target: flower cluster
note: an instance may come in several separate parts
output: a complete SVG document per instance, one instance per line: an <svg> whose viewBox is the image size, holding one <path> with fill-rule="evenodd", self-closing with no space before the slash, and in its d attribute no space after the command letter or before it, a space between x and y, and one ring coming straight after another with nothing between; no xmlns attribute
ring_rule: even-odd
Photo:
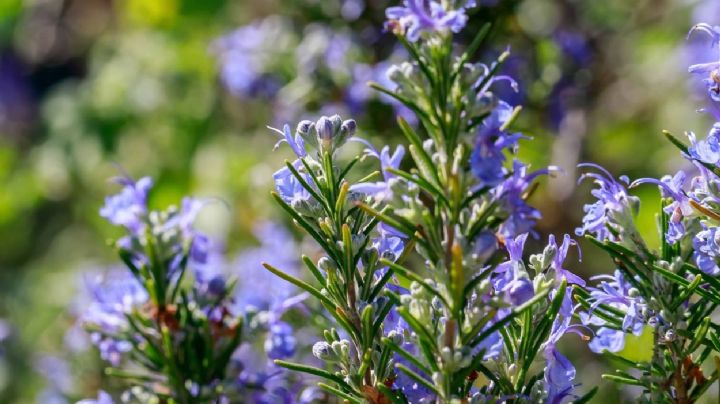
<svg viewBox="0 0 720 404"><path fill-rule="evenodd" d="M90 333L102 356L112 367L108 372L113 375L128 360L148 372L131 377L155 381L157 372L166 378L165 384L150 383L139 385L143 394L159 396L167 394L182 401L195 397L217 396L223 394L220 387L226 377L226 368L215 363L227 363L240 342L242 317L230 310L230 291L223 276L209 269L214 248L208 237L193 228L193 222L205 202L191 198L184 198L180 209L173 207L163 211L149 209L148 201L153 182L149 177L136 181L124 176L117 181L124 186L119 194L109 197L99 213L110 222L123 228L126 234L115 243L126 268L112 270L99 279L92 279L87 282L90 301L79 320ZM192 357L199 354L208 358L206 362L199 362ZM185 281L191 276L192 282Z"/></svg>
<svg viewBox="0 0 720 404"><path fill-rule="evenodd" d="M467 16L464 9L477 6L474 0L467 1L463 0L459 3L465 3L456 8L452 7L452 2L444 2L421 0L404 0L403 6L387 8L386 14L389 20L386 26L406 36L408 40L414 42L418 40L423 32L435 33L447 30L457 33L463 29L467 21Z"/></svg>
<svg viewBox="0 0 720 404"><path fill-rule="evenodd" d="M568 256L582 259L577 241L567 234L560 238L550 235L542 252L525 257L524 248L541 213L528 202L539 179L557 170L553 166L533 171L516 156L524 135L513 128L521 110L500 93L503 87L518 91L520 86L510 76L497 74L510 55L507 51L489 63L472 62L490 32L487 24L464 51L457 51L453 36L464 28L475 1L404 0L403 5L386 9L386 27L404 48L394 54L400 61L358 66L352 74L377 80L369 85L396 106L404 144L376 146L358 133L357 121L334 114L270 129L293 157L275 172L273 198L295 226L316 243L316 248L299 258L294 238L280 226L263 222L255 231L260 246L243 251L236 260L241 282L231 278L216 244L192 226L205 201L185 198L179 209L153 210L148 204L152 180L121 178L122 192L107 199L100 214L125 232L115 245L125 266L87 281L90 298L79 318L110 368L107 373L134 381L123 400L290 402L326 401L330 395L351 403L494 402L587 402L597 390L580 391L575 368L560 344L567 334L577 334L592 350L623 362L629 368L604 377L618 382L642 387L642 401L689 403L699 398L719 376L704 374L701 365L714 352L720 351L720 336L710 320L720 302L720 226L720 122L701 140L689 133L690 146L667 134L698 170L689 182L685 172L661 178L615 179L610 172L594 164L580 164L596 187L577 233L612 256L613 274L594 276L588 283L569 268ZM215 43L225 83L240 96L276 95L260 51L273 33L270 20L243 28ZM354 45L349 37L321 26L309 27L296 55L297 70L309 75L320 69L342 76ZM651 249L634 224L640 203L630 190L647 183L660 187L660 251ZM648 361L633 363L619 355L628 334L653 333L653 355ZM718 63L691 66L690 72L704 74L712 112L718 109ZM583 45L569 35L557 35L566 52L583 64ZM701 23L691 30L711 35L713 48L720 46L720 29ZM368 93L352 85L347 91L348 102L368 100ZM300 332L294 313L310 319L311 332ZM368 161L379 168L368 175L359 170ZM96 402L108 402L111 396L101 391ZM318 387L305 388L309 379Z"/></svg>
<svg viewBox="0 0 720 404"><path fill-rule="evenodd" d="M313 355L325 364L325 368L277 360L279 366L325 378L319 387L351 402L424 402L462 400L481 402L513 397L526 401L559 402L581 396L576 388L574 367L558 348L558 341L567 333L585 334L576 319L571 286L586 284L563 264L574 242L567 234L559 245L553 236L544 251L523 262L523 246L541 213L527 202L534 181L554 169L531 170L513 156L523 135L510 130L520 111L493 93L498 83L506 82L517 90L517 83L509 77L496 74L508 54L489 64L469 62L477 49L469 49L458 57L451 36L463 28L467 19L464 9L474 2L407 1L401 6L387 9L388 25L406 48L409 60L388 67L390 88L374 82L369 85L412 111L420 129L413 128L402 117L397 120L408 144L378 148L355 135L356 123L336 115L298 123L294 132L286 124L282 130L271 128L297 157L275 173L275 199L297 225L317 242L324 254L318 261L302 258L313 282L304 281L301 275L267 263L266 269L304 290L322 306L335 325L322 331L323 339L313 344ZM357 180L353 170L361 159L378 160L379 171ZM344 163L339 152L350 140L365 145L364 153ZM489 32L486 26L473 43L477 46ZM546 367L538 373L533 365L543 359ZM477 382L481 372L487 381Z"/></svg>
<svg viewBox="0 0 720 404"><path fill-rule="evenodd" d="M626 334L640 335L650 331L653 335L653 357L647 362L633 363L631 367L636 373L621 371L604 377L620 383L644 387L643 399L655 402L695 402L713 382L715 377L706 377L700 367L706 357L719 347L712 342L717 336L710 326L712 314L720 298L716 277L719 273L717 233L720 174L718 154L718 122L704 140L698 140L693 133L688 133L689 147L667 132L668 138L695 167L695 175L689 182L687 173L683 171L657 179L642 178L630 183L626 176L617 182L608 171L593 165L583 165L601 172L584 174L594 179L598 187L592 193L598 200L586 206L582 227L577 230L579 234L592 234L591 240L611 255L617 267L613 275L595 276L596 286L576 289L577 297L583 309L579 314L583 323L595 329L595 335L589 345L591 350L613 356L624 348ZM639 200L628 193L628 188L651 184L659 186L662 206L659 216L661 249L657 252L651 250L635 228L634 218L639 208ZM704 82L708 88L710 111L717 109L717 63L690 66L690 72L706 75ZM690 31L710 34L712 48L718 48L720 37L718 29L707 24L698 24Z"/></svg>
<svg viewBox="0 0 720 404"><path fill-rule="evenodd" d="M122 394L123 401L132 397L142 400L167 397L184 402L199 400L231 400L235 397L252 397L252 402L291 401L302 392L305 385L274 364L271 360L295 357L298 343L293 326L284 320L285 313L293 309L304 310L302 303L307 296L292 287L277 288L271 292L257 287L272 282L260 264L269 258L289 269L298 266L293 237L279 225L268 223L257 226L257 239L262 243L259 247L245 250L237 257L235 266L224 262L219 246L192 226L204 202L197 199L185 198L180 209L172 207L164 211L153 210L147 205L153 181L148 177L135 181L121 177L122 191L108 198L99 213L111 223L122 227L126 234L115 243L125 267L86 277L84 297L77 314L80 323L90 334L90 341L100 350L100 356L111 366L106 373L145 382L135 383ZM100 392L99 403L112 400L106 392ZM236 288L237 281L227 275L240 272L241 284Z"/></svg>

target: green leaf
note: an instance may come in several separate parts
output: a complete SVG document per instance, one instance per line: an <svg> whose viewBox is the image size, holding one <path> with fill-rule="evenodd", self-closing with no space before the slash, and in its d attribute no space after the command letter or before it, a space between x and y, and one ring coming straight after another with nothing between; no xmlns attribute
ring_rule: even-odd
<svg viewBox="0 0 720 404"><path fill-rule="evenodd" d="M442 202L448 207L449 203L442 191L437 188L423 177L420 173L412 174L408 173L404 171L391 168L387 168L387 171L405 179L410 182L414 183L427 192L431 195L438 199Z"/></svg>
<svg viewBox="0 0 720 404"><path fill-rule="evenodd" d="M321 285L325 285L326 281L321 272L310 258L306 255L301 255L301 259L306 266L310 271L315 278Z"/></svg>
<svg viewBox="0 0 720 404"><path fill-rule="evenodd" d="M359 203L358 205L360 209L361 209L371 216L377 218L381 221L404 233L407 237L411 238L415 237L416 228L410 223L400 218L396 217L392 217L388 214L385 213L387 209L385 209L382 211L378 211L368 205L363 203Z"/></svg>
<svg viewBox="0 0 720 404"><path fill-rule="evenodd" d="M422 119L423 119L429 122L430 118L425 111L420 108L417 104L408 98L401 95L393 91L386 88L375 82L369 82L368 85L372 88L393 98L400 102L411 110Z"/></svg>
<svg viewBox="0 0 720 404"><path fill-rule="evenodd" d="M392 390L383 384L379 382L375 387L386 397L390 399L393 404L407 404L407 400L403 397L401 392L396 392Z"/></svg>
<svg viewBox="0 0 720 404"><path fill-rule="evenodd" d="M329 392L354 404L359 404L363 403L363 401L340 390L325 383L319 382L318 385L321 388Z"/></svg>
<svg viewBox="0 0 720 404"><path fill-rule="evenodd" d="M418 335L422 342L428 343L433 349L433 351L437 351L437 341L426 327L408 312L407 308L402 306L397 309L398 312L408 324Z"/></svg>
<svg viewBox="0 0 720 404"><path fill-rule="evenodd" d="M453 79L462 72L462 68L465 63L477 52L489 37L491 30L492 25L490 22L486 22L477 33L472 41L466 50L461 57L456 69L454 73Z"/></svg>
<svg viewBox="0 0 720 404"><path fill-rule="evenodd" d="M607 374L603 374L602 377L603 379L613 381L617 383L632 385L639 386L644 386L644 383L634 378L624 376Z"/></svg>
<svg viewBox="0 0 720 404"><path fill-rule="evenodd" d="M433 383L427 380L403 364L399 363L394 366L398 369L409 376L416 381L435 393L437 396L442 396L439 390L435 387Z"/></svg>
<svg viewBox="0 0 720 404"><path fill-rule="evenodd" d="M655 265L654 267L654 271L667 279L686 288L691 284L687 280L680 276L674 273L659 266ZM694 292L700 296L708 299L715 303L720 304L720 296L713 295L707 292L701 288L696 288Z"/></svg>
<svg viewBox="0 0 720 404"><path fill-rule="evenodd" d="M344 256L345 272L346 282L353 282L354 278L354 272L356 272L356 269L354 265L354 258L352 240L349 227L347 223L343 224L341 229L342 233L342 240Z"/></svg>
<svg viewBox="0 0 720 404"><path fill-rule="evenodd" d="M662 132L669 141L686 155L691 156L687 146L668 131L664 131ZM720 170L715 166L711 164L701 161L702 160L692 159L696 161L701 164L706 168L717 175L720 175Z"/></svg>
<svg viewBox="0 0 720 404"><path fill-rule="evenodd" d="M326 199L315 191L315 190L295 168L290 162L286 160L285 163L286 166L301 185L312 197L322 205L328 215L331 216L332 212L330 208L329 203Z"/></svg>
<svg viewBox="0 0 720 404"><path fill-rule="evenodd" d="M699 328L695 331L694 336L691 343L687 349L687 352L690 354L694 352L700 345L700 344L704 342L706 336L709 329L711 319L709 317L705 317Z"/></svg>
<svg viewBox="0 0 720 404"><path fill-rule="evenodd" d="M689 298L701 283L703 279L701 276L696 275L694 280L681 292L679 296L676 297L670 305L670 309L674 311Z"/></svg>
<svg viewBox="0 0 720 404"><path fill-rule="evenodd" d="M324 303L330 306L334 306L334 303L327 297L314 287L306 282L284 272L274 267L268 263L264 262L262 264L267 270L286 281L293 284L298 287L306 291L311 294L319 300Z"/></svg>
<svg viewBox="0 0 720 404"><path fill-rule="evenodd" d="M363 396L356 391L340 376L331 373L325 370L318 368L301 364L283 361L284 360L275 360L274 363L279 366L292 370L317 376L335 382L345 390L352 392L359 396Z"/></svg>
<svg viewBox="0 0 720 404"><path fill-rule="evenodd" d="M342 181L353 167L360 161L361 157L362 156L355 156L341 172L337 179L339 182ZM339 187L339 183L337 184Z"/></svg>
<svg viewBox="0 0 720 404"><path fill-rule="evenodd" d="M720 281L715 277L704 272L695 266L687 263L683 263L683 269L694 274L699 277L701 277L704 282L708 283L716 292L716 294L720 294Z"/></svg>
<svg viewBox="0 0 720 404"><path fill-rule="evenodd" d="M472 340L467 344L472 347L477 345L487 338L493 333L506 325L524 311L530 309L535 304L546 297L549 291L546 290L538 294L531 299L516 308L509 314L496 322ZM561 286L565 285L565 281Z"/></svg>
<svg viewBox="0 0 720 404"><path fill-rule="evenodd" d="M418 275L406 268L392 261L388 260L384 258L380 258L380 264L387 266L400 276L401 276L411 281L417 282L420 285L431 294L441 300L445 306L449 308L450 306L447 300L434 288L430 285L422 278Z"/></svg>
<svg viewBox="0 0 720 404"><path fill-rule="evenodd" d="M385 273L377 282L373 287L368 296L366 300L369 301L374 301L377 296L381 293L385 286L393 276L394 272L392 269L388 269Z"/></svg>
<svg viewBox="0 0 720 404"><path fill-rule="evenodd" d="M380 328L383 324L386 317L394 305L392 301L388 300L382 307L373 323L372 328L371 335L376 336L374 335L379 335Z"/></svg>
<svg viewBox="0 0 720 404"><path fill-rule="evenodd" d="M382 341L384 345L389 347L390 349L398 354L411 363L421 371L427 375L431 375L432 373L426 365L422 364L416 356L408 352L388 338L383 336Z"/></svg>
<svg viewBox="0 0 720 404"><path fill-rule="evenodd" d="M408 146L409 152L413 159L415 163L418 170L424 178L429 178L433 179L435 183L432 185L438 186L442 183L439 176L437 167L430 161L428 161L422 156L426 154L422 146L418 147L412 144Z"/></svg>
<svg viewBox="0 0 720 404"><path fill-rule="evenodd" d="M423 175L436 186L441 183L437 170L433 169L434 165L432 159L423 147L423 141L409 124L401 116L397 120L401 130L410 143L409 150L418 168Z"/></svg>
<svg viewBox="0 0 720 404"><path fill-rule="evenodd" d="M431 88L435 88L437 84L435 80L435 76L430 69L427 64L425 59L419 54L413 43L407 41L403 35L398 35L397 37L399 41L408 52L413 60L415 60L428 81Z"/></svg>

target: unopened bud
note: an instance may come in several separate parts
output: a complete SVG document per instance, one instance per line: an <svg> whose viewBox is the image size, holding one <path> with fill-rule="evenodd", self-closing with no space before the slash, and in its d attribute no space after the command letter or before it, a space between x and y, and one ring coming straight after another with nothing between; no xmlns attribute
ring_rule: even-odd
<svg viewBox="0 0 720 404"><path fill-rule="evenodd" d="M312 348L312 352L315 357L321 360L326 361L331 361L335 359L330 344L324 341L319 341L314 344Z"/></svg>
<svg viewBox="0 0 720 404"><path fill-rule="evenodd" d="M333 136L334 136L334 127L332 121L327 117L324 116L319 119L315 125L318 139L320 144L329 146Z"/></svg>

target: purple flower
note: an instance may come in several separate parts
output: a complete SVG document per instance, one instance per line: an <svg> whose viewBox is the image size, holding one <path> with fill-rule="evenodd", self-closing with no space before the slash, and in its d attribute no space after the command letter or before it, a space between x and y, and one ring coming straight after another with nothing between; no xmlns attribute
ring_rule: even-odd
<svg viewBox="0 0 720 404"><path fill-rule="evenodd" d="M580 176L579 183L586 178L592 178L598 187L590 192L598 200L595 202L584 206L585 215L582 220L583 224L576 229L576 234L580 236L590 232L599 240L609 239L614 241L615 238L608 228L608 225L618 231L626 231L633 230L632 214L637 208L637 198L629 195L624 185L614 179L608 171L596 164L584 163L577 167L591 167L601 172L599 173L589 172ZM620 180L626 184L630 183L627 177L621 175Z"/></svg>
<svg viewBox="0 0 720 404"><path fill-rule="evenodd" d="M595 336L588 345L591 351L597 353L601 353L604 351L613 352L613 353L621 351L624 347L625 338L625 334L623 331L602 327L601 326L595 334Z"/></svg>
<svg viewBox="0 0 720 404"><path fill-rule="evenodd" d="M518 272L524 271L522 259L524 247L528 234L524 233L515 237L514 239L510 238L505 240L505 247L509 256L509 260L502 263L497 266L494 272L496 276L493 281L494 287L497 291L504 291L507 285L511 280L516 278Z"/></svg>
<svg viewBox="0 0 720 404"><path fill-rule="evenodd" d="M381 224L378 228L378 236L372 240L372 248L376 249L380 258L384 258L393 261L398 260L404 249L404 241L403 236L399 235L397 231L385 224Z"/></svg>
<svg viewBox="0 0 720 404"><path fill-rule="evenodd" d="M699 269L706 273L714 276L720 274L720 268L717 263L717 259L720 254L720 232L718 232L718 227L708 227L703 224L703 230L697 233L693 239L694 255L694 259Z"/></svg>
<svg viewBox="0 0 720 404"><path fill-rule="evenodd" d="M711 100L716 102L720 101L720 61L713 62L705 63L691 65L688 70L690 73L697 74L705 77L703 81L707 87L708 94ZM712 26L705 23L695 24L688 34L690 35L695 32L699 32L707 34L711 37L711 47L718 47L720 44L720 26Z"/></svg>
<svg viewBox="0 0 720 404"><path fill-rule="evenodd" d="M294 206L302 202L310 200L311 196L308 191L289 169L288 167L284 167L273 174L276 189L281 199L292 206ZM308 185L314 184L309 174L301 174ZM294 164L295 168L300 168L299 161L298 159Z"/></svg>
<svg viewBox="0 0 720 404"><path fill-rule="evenodd" d="M255 350L250 344L244 342L232 356L232 364L237 374L236 384L244 398L247 402L255 404L292 404L295 393L286 385L285 371L277 366Z"/></svg>
<svg viewBox="0 0 720 404"><path fill-rule="evenodd" d="M644 178L636 180L631 184L631 188L643 183L652 183L659 186L663 197L672 198L673 202L665 207L663 210L669 217L668 229L666 235L666 239L668 243L673 244L682 238L686 231L683 218L693 214L693 210L688 197L682 189L686 181L687 175L682 171L680 171L673 176L666 175L659 180L652 178Z"/></svg>
<svg viewBox="0 0 720 404"><path fill-rule="evenodd" d="M268 128L276 132L282 136L282 139L277 142L274 147L274 150L278 148L283 142L288 144L292 149L295 154L300 158L306 157L307 153L305 149L305 143L300 133L296 131L294 138L291 133L290 126L285 124L282 132L277 129L269 127Z"/></svg>
<svg viewBox="0 0 720 404"><path fill-rule="evenodd" d="M696 163L695 165L698 170L700 175L693 177L689 189L687 193L689 198L701 205L708 206L713 208L720 204L720 198L718 195L718 190L720 190L720 179L716 174L709 170L705 166Z"/></svg>
<svg viewBox="0 0 720 404"><path fill-rule="evenodd" d="M560 353L553 344L551 348L544 350L544 356L546 361L545 378L545 382L547 390L549 404L559 404L565 399L573 396L573 392L576 386L573 382L576 375L576 369L566 356Z"/></svg>
<svg viewBox="0 0 720 404"><path fill-rule="evenodd" d="M265 350L270 359L283 359L288 358L294 355L296 347L296 340L293 334L293 329L288 323L281 321L277 321L272 323L271 323L267 337L264 344Z"/></svg>
<svg viewBox="0 0 720 404"><path fill-rule="evenodd" d="M517 147L517 141L523 137L521 134L509 134L500 129L510 118L514 108L501 100L498 105L484 121L480 128L472 154L470 163L472 172L479 180L478 187L494 186L502 182L507 172L503 166L506 159L504 153L505 148L513 150Z"/></svg>
<svg viewBox="0 0 720 404"><path fill-rule="evenodd" d="M86 279L86 286L90 301L80 316L81 323L100 328L102 332L91 332L91 341L100 349L101 357L115 366L119 364L123 354L131 349L130 341L114 339L112 335L128 329L126 314L145 303L149 297L142 285L126 270L112 270L103 275L99 275L92 279Z"/></svg>
<svg viewBox="0 0 720 404"><path fill-rule="evenodd" d="M515 161L512 174L499 185L492 190L495 199L499 201L501 207L507 215L507 219L500 225L500 233L507 238L516 236L531 231L537 221L541 216L540 212L527 203L524 196L528 188L534 179L540 175L547 174L550 169L539 170L531 173L527 173L527 167L518 161Z"/></svg>
<svg viewBox="0 0 720 404"><path fill-rule="evenodd" d="M591 305L588 313L579 313L584 324L605 325L605 321L594 315L593 311L602 304L612 307L625 313L622 324L623 331L608 330L604 327L599 329L590 346L591 350L598 353L607 350L611 352L617 352L624 347L624 333L630 332L636 335L641 335L646 320L642 315L646 305L643 299L626 279L621 271L616 270L614 276L606 275L601 275L590 278L601 281L597 287L589 287Z"/></svg>
<svg viewBox="0 0 720 404"><path fill-rule="evenodd" d="M576 241L571 238L568 234L565 234L563 238L563 242L559 247L556 242L555 237L552 233L549 237L548 246L552 248L556 251L551 263L551 267L555 273L556 281L562 281L562 279L566 279L568 284L577 284L581 286L585 286L586 282L581 278L563 267L563 265L568 253L569 247L575 245L578 249L578 254L581 259L581 254L580 249Z"/></svg>
<svg viewBox="0 0 720 404"><path fill-rule="evenodd" d="M696 160L713 165L717 165L720 161L720 122L716 122L713 126L705 140L697 141L693 133L687 133L692 145L687 149L691 157Z"/></svg>
<svg viewBox="0 0 720 404"><path fill-rule="evenodd" d="M398 28L406 35L409 41L413 42L418 40L422 32L433 32L449 30L456 33L460 31L465 26L467 19L464 8L456 10L446 9L440 2L432 0L404 0L403 6L389 7L386 11L386 15L389 20L388 27Z"/></svg>
<svg viewBox="0 0 720 404"><path fill-rule="evenodd" d="M551 332L544 347L543 354L546 361L545 375L544 379L548 397L547 399L549 404L559 404L568 398L575 397L574 390L577 385L574 381L576 374L576 370L572 363L561 353L557 350L556 345L562 336L569 332L582 335L577 325L570 325L571 316L566 317L559 315L554 321Z"/></svg>
<svg viewBox="0 0 720 404"><path fill-rule="evenodd" d="M483 357L486 361L497 357L503 352L504 342L500 333L497 331L490 335L473 348L473 354L476 355L481 352L483 352ZM494 319L489 322L480 332L483 332L494 325L499 320L510 314L509 310L505 309L499 309Z"/></svg>
<svg viewBox="0 0 720 404"><path fill-rule="evenodd" d="M413 340L415 338L410 327L398 313L394 307L387 316L384 323L384 329L385 335L393 339L402 341L399 345L406 351L415 356L420 354L419 349ZM432 391L423 385L419 383L402 371L396 371L396 378L394 382L394 388L400 390L405 396L410 403L420 403L426 400L432 401L435 397ZM422 373L415 365L402 356L395 354L393 359L395 363L403 364L413 371Z"/></svg>
<svg viewBox="0 0 720 404"><path fill-rule="evenodd" d="M507 291L508 301L513 305L518 306L526 302L532 298L535 293L533 284L528 277L521 277L512 280L507 286L506 293Z"/></svg>
<svg viewBox="0 0 720 404"><path fill-rule="evenodd" d="M128 177L122 177L115 180L124 186L120 193L116 195L107 197L104 205L100 210L100 216L106 219L113 224L127 228L131 233L136 234L144 227L144 216L147 212L147 204L148 194L153 185L152 179L148 177L141 178L137 182Z"/></svg>
<svg viewBox="0 0 720 404"><path fill-rule="evenodd" d="M405 153L404 147L400 144L392 155L389 146L384 146L380 153L367 142L368 148L366 153L379 159L384 180L377 182L368 182L355 184L350 187L350 191L361 193L373 196L379 200L387 200L392 199L393 195L391 187L391 181L398 176L389 171L389 169L398 169Z"/></svg>
<svg viewBox="0 0 720 404"><path fill-rule="evenodd" d="M238 312L249 310L261 311L270 310L280 314L292 304L296 303L294 299L297 289L288 282L281 281L262 266L262 262L268 262L275 267L294 276L299 276L300 266L296 242L288 231L282 226L275 223L265 222L257 225L254 230L256 239L260 242L259 246L243 250L236 258L235 265L239 283L235 290L235 298L234 305ZM270 289L261 285L273 285Z"/></svg>

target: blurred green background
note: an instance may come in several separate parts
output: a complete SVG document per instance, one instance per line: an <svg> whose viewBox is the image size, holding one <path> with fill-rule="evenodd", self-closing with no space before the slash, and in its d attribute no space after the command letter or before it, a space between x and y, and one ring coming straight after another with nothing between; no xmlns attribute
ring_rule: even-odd
<svg viewBox="0 0 720 404"><path fill-rule="evenodd" d="M396 53L393 39L381 31L387 0L266 0L262 1L188 0L0 0L0 318L4 318L0 367L0 402L63 402L50 389L70 398L93 397L101 378L101 365L93 352L75 353L65 334L74 324L71 306L81 286L83 272L112 264L114 256L106 241L117 233L96 214L106 195L117 190L107 179L118 174L118 165L135 177L153 175L157 183L152 203L159 206L178 202L181 195L190 194L220 199L202 214L200 226L225 242L230 253L255 242L250 231L257 220L282 217L270 202L271 174L288 154L271 151L275 138L266 127L334 111L357 118L361 134L378 144L400 142L392 107L363 88L361 67L377 67ZM708 132L710 119L695 112L703 103L687 72L688 63L718 58L703 41L686 41L687 30L696 22L720 23L718 0L697 1L681 0L484 0L473 14L463 41L485 21L496 21L493 48L485 53L488 60L509 45L513 54L504 69L519 81L521 93L505 95L512 103L525 106L518 126L534 140L522 142L520 156L537 167L555 163L567 174L544 182L532 201L545 215L538 228L541 238L527 249L537 251L548 233L572 233L579 222L590 184L576 187L577 162L598 162L613 172L634 178L670 174L685 164L676 151L664 141L660 130ZM272 90L244 93L228 84L215 39L249 23L264 27L267 41L247 53L248 63L260 63L263 75L274 78ZM589 352L582 342L568 337L564 348L575 359L584 388L599 382L602 389L595 402L626 401L631 397L598 377L611 364ZM646 186L635 191L647 203L637 221L651 244L655 243L656 189ZM584 243L583 262L572 267L584 276L613 270L608 260ZM629 341L625 354L634 359L647 354L648 340Z"/></svg>

